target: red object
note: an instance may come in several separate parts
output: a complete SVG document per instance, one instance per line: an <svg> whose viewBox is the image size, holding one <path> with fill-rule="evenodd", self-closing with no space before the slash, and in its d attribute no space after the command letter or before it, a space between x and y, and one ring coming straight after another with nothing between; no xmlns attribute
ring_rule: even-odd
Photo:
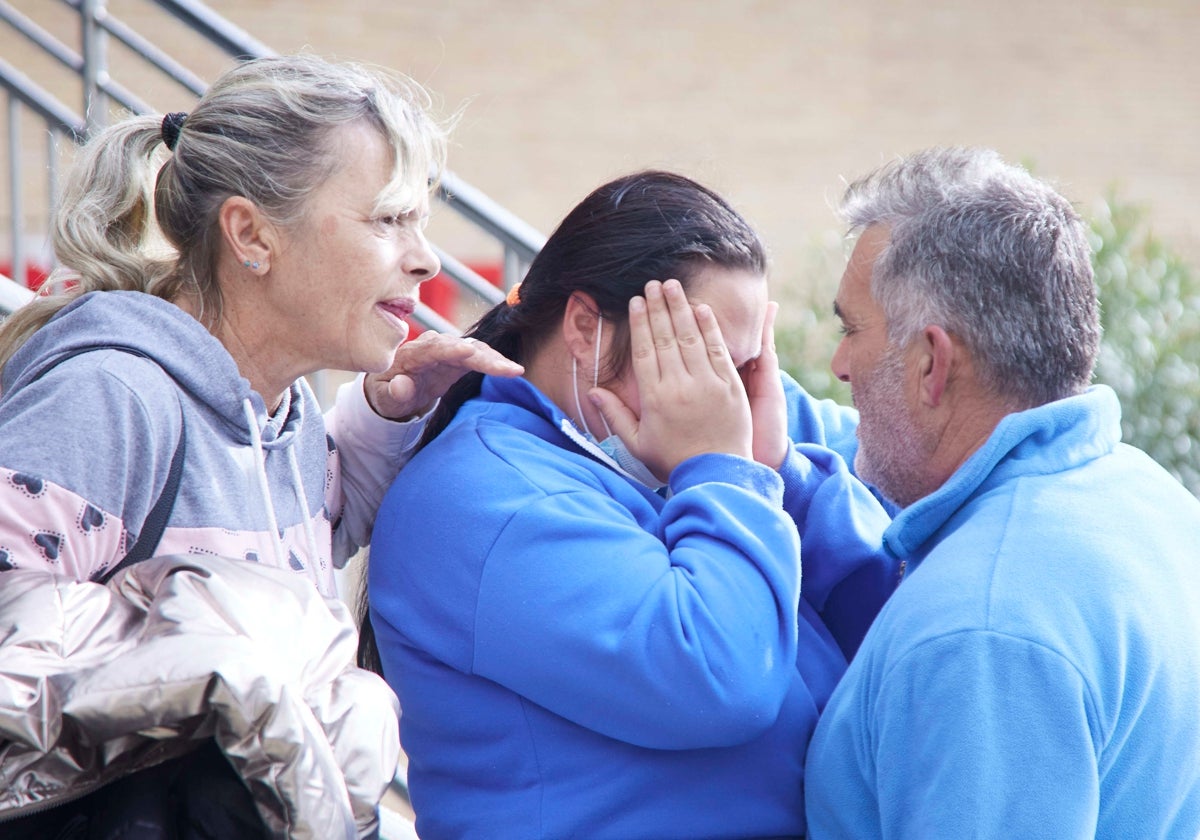
<svg viewBox="0 0 1200 840"><path fill-rule="evenodd" d="M443 273L439 274L420 285L420 300L452 323L458 323L459 287L454 280ZM498 263L467 264L469 268L494 285L501 286L502 266ZM414 338L425 329L410 318L410 338Z"/></svg>
<svg viewBox="0 0 1200 840"><path fill-rule="evenodd" d="M49 269L31 262L26 262L26 275L24 279L14 277L12 271L12 265L10 260L0 261L0 273L18 282L23 282L26 287L36 292L49 276Z"/></svg>

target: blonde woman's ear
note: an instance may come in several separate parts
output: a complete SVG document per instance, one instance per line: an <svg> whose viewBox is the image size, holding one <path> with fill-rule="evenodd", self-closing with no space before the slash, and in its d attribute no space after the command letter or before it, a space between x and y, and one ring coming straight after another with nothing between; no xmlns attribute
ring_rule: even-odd
<svg viewBox="0 0 1200 840"><path fill-rule="evenodd" d="M256 275L266 274L270 269L270 259L277 237L275 227L255 204L243 196L232 196L223 202L218 215L218 221L223 237L224 248L242 268Z"/></svg>

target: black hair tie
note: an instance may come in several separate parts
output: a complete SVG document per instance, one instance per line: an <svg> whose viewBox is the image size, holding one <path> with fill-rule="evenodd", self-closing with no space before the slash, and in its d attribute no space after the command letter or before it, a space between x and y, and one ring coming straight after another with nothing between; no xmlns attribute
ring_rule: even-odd
<svg viewBox="0 0 1200 840"><path fill-rule="evenodd" d="M187 112L170 112L165 115L161 124L161 136L163 141L167 148L173 151L176 146L185 121L188 115Z"/></svg>

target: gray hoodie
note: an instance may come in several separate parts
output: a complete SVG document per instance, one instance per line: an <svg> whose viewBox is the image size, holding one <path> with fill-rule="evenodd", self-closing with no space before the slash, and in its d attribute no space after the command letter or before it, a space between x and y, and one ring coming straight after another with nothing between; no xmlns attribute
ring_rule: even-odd
<svg viewBox="0 0 1200 840"><path fill-rule="evenodd" d="M360 380L342 385L334 408L323 418L317 401L304 379L294 383L272 417L221 343L191 316L169 302L142 293L113 291L84 295L59 312L12 356L0 379L0 568L44 568L82 581L117 563L136 539L166 483L170 463L186 423L184 478L157 553L238 557L292 569L311 578L324 595L334 594L333 574L367 538L382 495L418 439L422 423L397 423L378 417L367 405ZM150 358L112 348L127 347Z"/></svg>

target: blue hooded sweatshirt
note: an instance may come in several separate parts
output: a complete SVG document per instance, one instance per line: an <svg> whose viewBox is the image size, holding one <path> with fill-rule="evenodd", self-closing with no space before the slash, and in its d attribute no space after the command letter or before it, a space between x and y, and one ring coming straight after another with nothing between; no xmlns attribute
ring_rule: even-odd
<svg viewBox="0 0 1200 840"><path fill-rule="evenodd" d="M156 297L136 292L108 291L84 295L64 308L24 343L4 367L0 392L0 569L41 568L82 581L94 577L119 561L140 534L147 515L164 488L173 456L186 424L183 479L157 554L213 554L259 561L308 575L325 595L335 594L333 572L366 540L380 499L419 436L421 424L397 424L375 415L366 402L361 382L345 384L326 419L304 380L295 382L272 417L222 344L181 308ZM147 358L108 347L129 347Z"/></svg>
<svg viewBox="0 0 1200 840"><path fill-rule="evenodd" d="M387 678L402 702L401 730L418 830L423 838L656 838L795 836L803 833L802 756L820 711L871 619L897 582L896 565L884 556L880 539L889 517L834 451L820 445L796 445L779 472L735 456L711 454L690 458L672 471L668 493L658 494L607 465L560 411L526 380L484 379L481 395L463 405L450 425L408 464L384 499L374 532L369 568L372 618ZM789 382L792 433L851 448L855 415L814 401Z"/></svg>
<svg viewBox="0 0 1200 840"><path fill-rule="evenodd" d="M1120 443L1120 408L1113 391L1098 385L1085 394L1007 416L984 444L939 490L900 512L884 538L889 549L907 564L908 576L880 614L824 714L809 752L807 800L812 840L952 840L1009 837L1024 840L1194 840L1200 836L1200 502L1141 451Z"/></svg>

